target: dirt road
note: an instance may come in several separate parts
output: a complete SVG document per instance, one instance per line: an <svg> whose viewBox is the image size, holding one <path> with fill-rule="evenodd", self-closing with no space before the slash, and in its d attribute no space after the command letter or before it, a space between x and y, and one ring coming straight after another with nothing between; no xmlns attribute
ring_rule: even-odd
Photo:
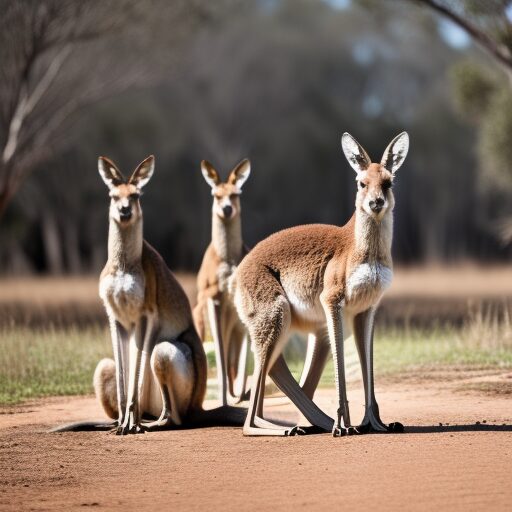
<svg viewBox="0 0 512 512"><path fill-rule="evenodd" d="M388 421L401 420L407 427L407 433L399 435L370 435L334 439L328 434L290 438L244 438L238 428L215 428L155 433L121 438L104 432L46 434L45 428L63 422L101 417L101 412L93 398L52 399L15 409L0 409L0 510L83 510L89 507L106 510L273 510L395 510L419 511L424 510L512 510L512 397L461 393L453 383L422 384L382 384L378 390L382 417ZM349 395L354 420L361 415L362 394L356 389ZM335 409L332 391L321 391L317 397L320 404L332 413ZM268 416L295 416L292 408L286 406L268 409Z"/></svg>

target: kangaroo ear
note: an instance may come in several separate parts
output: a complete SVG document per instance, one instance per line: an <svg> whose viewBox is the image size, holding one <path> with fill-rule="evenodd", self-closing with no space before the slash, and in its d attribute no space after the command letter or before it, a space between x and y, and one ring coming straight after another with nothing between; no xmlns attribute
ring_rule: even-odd
<svg viewBox="0 0 512 512"><path fill-rule="evenodd" d="M125 179L113 161L105 157L100 156L98 159L98 170L100 175L105 183L109 189L111 189L121 184L125 183Z"/></svg>
<svg viewBox="0 0 512 512"><path fill-rule="evenodd" d="M371 163L371 161L368 155L361 145L349 133L345 132L342 136L341 141L342 148L345 155L352 168L357 172L365 171Z"/></svg>
<svg viewBox="0 0 512 512"><path fill-rule="evenodd" d="M241 191L242 186L248 178L250 174L251 168L250 162L248 159L244 159L232 170L230 174L228 179L228 183L235 185Z"/></svg>
<svg viewBox="0 0 512 512"><path fill-rule="evenodd" d="M209 184L212 189L216 187L220 183L220 179L217 172L214 168L211 163L206 160L201 160L201 170L205 181Z"/></svg>
<svg viewBox="0 0 512 512"><path fill-rule="evenodd" d="M407 155L409 147L409 135L404 131L394 138L385 150L381 161L381 165L394 174L402 165Z"/></svg>
<svg viewBox="0 0 512 512"><path fill-rule="evenodd" d="M151 155L148 157L139 164L129 179L128 183L134 185L140 189L144 187L149 181L153 175L155 163L155 159L153 155Z"/></svg>

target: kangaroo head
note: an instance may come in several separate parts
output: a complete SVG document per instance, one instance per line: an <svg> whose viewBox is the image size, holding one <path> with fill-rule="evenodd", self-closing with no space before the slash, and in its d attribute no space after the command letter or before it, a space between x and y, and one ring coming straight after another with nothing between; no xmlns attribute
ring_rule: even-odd
<svg viewBox="0 0 512 512"><path fill-rule="evenodd" d="M387 211L391 211L395 205L392 187L395 174L402 164L407 154L409 146L409 137L406 132L402 132L392 140L384 152L380 164L372 163L368 155L361 145L348 133L343 134L341 142L343 151L348 161L357 174L356 178L357 184L356 209L364 210L368 215L377 220L381 220Z"/></svg>
<svg viewBox="0 0 512 512"><path fill-rule="evenodd" d="M213 214L226 221L233 219L241 213L240 198L243 185L249 176L250 172L250 161L246 159L240 162L231 172L226 182L221 182L218 173L208 161L204 160L201 163L201 168L205 181L210 185L213 198Z"/></svg>
<svg viewBox="0 0 512 512"><path fill-rule="evenodd" d="M139 199L142 193L142 188L149 182L154 170L154 156L150 156L139 164L128 180L126 180L115 164L109 159L105 157L99 157L98 162L99 173L109 190L110 201L109 218L123 226L127 226L136 222L142 218L142 211Z"/></svg>

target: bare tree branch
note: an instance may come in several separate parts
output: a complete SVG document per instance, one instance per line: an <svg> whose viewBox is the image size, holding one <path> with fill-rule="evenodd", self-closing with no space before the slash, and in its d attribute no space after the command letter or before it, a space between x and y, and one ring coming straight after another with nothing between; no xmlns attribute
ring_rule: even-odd
<svg viewBox="0 0 512 512"><path fill-rule="evenodd" d="M175 49L185 37L192 37L197 22L202 23L219 8L201 0L175 0L171 3L163 0L79 0L0 0L0 60L3 64L0 68L0 219L7 203L36 164L63 146L65 140L69 140L70 119L84 106L132 88L149 86L169 73L169 48Z"/></svg>
<svg viewBox="0 0 512 512"><path fill-rule="evenodd" d="M450 9L436 0L412 0L417 3L422 4L443 15L468 33L471 37L494 57L501 64L506 68L508 72L512 72L512 55L508 48L504 45L500 44L475 25L456 12Z"/></svg>
<svg viewBox="0 0 512 512"><path fill-rule="evenodd" d="M48 89L60 70L64 61L71 51L71 46L66 44L57 54L46 71L42 76L30 95L28 91L29 88L26 80L22 85L22 92L19 99L19 102L11 121L8 132L8 137L2 153L2 163L5 164L11 159L15 152L17 147L19 133L26 118L33 110Z"/></svg>

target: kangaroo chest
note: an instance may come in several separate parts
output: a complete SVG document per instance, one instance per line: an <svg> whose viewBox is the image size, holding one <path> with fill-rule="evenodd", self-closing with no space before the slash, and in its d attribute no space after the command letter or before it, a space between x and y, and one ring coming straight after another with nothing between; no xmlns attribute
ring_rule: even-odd
<svg viewBox="0 0 512 512"><path fill-rule="evenodd" d="M100 282L100 296L108 312L113 314L117 320L125 326L131 325L140 315L143 308L145 296L145 282L143 274L138 272L129 272L118 270L103 277Z"/></svg>
<svg viewBox="0 0 512 512"><path fill-rule="evenodd" d="M223 293L228 293L229 281L230 277L232 276L237 267L233 264L227 262L223 262L219 264L216 274L218 280L219 290Z"/></svg>
<svg viewBox="0 0 512 512"><path fill-rule="evenodd" d="M390 286L393 276L393 271L389 267L377 262L372 263L363 263L356 266L349 275L346 284L346 290L345 299L346 307L357 312L365 310L372 306L377 304L385 290Z"/></svg>

